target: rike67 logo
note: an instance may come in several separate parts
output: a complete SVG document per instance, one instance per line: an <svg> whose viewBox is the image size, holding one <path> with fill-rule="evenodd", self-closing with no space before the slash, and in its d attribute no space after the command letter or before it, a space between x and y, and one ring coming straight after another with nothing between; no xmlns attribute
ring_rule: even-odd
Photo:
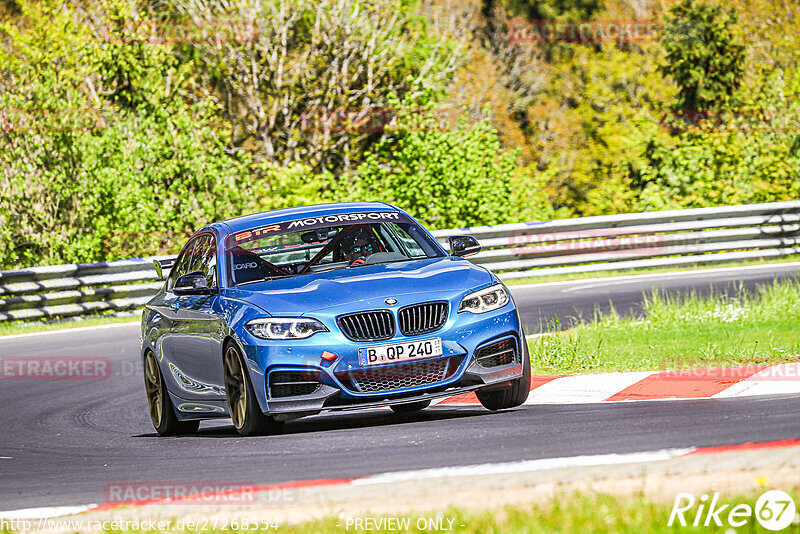
<svg viewBox="0 0 800 534"><path fill-rule="evenodd" d="M756 502L755 507L745 504L734 505L721 503L719 493L715 493L710 497L706 493L698 499L690 493L679 493L676 498L668 522L668 526L719 527L727 526L740 528L746 525L754 519L765 529L772 531L782 531L791 525L800 523L795 503L791 496L781 490L771 490L761 495Z"/></svg>

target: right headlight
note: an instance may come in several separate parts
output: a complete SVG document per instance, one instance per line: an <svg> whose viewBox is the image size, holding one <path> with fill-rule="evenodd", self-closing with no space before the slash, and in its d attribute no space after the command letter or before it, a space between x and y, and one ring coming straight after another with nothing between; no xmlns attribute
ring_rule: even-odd
<svg viewBox="0 0 800 534"><path fill-rule="evenodd" d="M252 320L246 324L247 329L255 336L264 339L278 340L293 339L303 339L311 336L318 332L328 331L328 329L317 320L309 318L287 318L271 317L269 318L261 318Z"/></svg>
<svg viewBox="0 0 800 534"><path fill-rule="evenodd" d="M487 312L498 309L506 305L510 299L507 290L503 284L497 284L469 294L464 297L459 307L458 312L468 312L478 314Z"/></svg>

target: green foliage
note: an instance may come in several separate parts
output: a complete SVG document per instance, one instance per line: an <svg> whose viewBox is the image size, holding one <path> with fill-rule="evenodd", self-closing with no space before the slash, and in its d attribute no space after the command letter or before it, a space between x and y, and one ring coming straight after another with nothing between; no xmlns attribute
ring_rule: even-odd
<svg viewBox="0 0 800 534"><path fill-rule="evenodd" d="M506 34L492 33L489 53L509 72L526 73L527 78L508 75L504 81L510 99L508 111L524 134L525 155L549 174L547 189L554 206L581 215L782 200L798 197L798 139L797 86L794 35L784 35L783 28L795 28L800 21L800 12L790 3L783 3L777 16L775 4L762 0L737 2L738 12L713 1L681 0L661 7L666 13L662 40L653 42L571 44L550 42L539 46L540 55L531 52L529 43L508 43ZM613 20L630 16L629 3L608 1L598 10L585 3L507 1L482 2L493 9L493 22L501 22L509 17ZM704 112L709 120L686 124L686 114L695 119ZM775 51L774 63L765 59L767 50ZM648 16L658 21L658 8ZM506 18L497 14L501 7L507 10ZM665 110L675 110L675 121Z"/></svg>
<svg viewBox="0 0 800 534"><path fill-rule="evenodd" d="M509 201L517 163L517 153L502 150L496 132L485 119L471 126L461 119L452 129L444 128L435 115L430 94L420 91L400 101L393 99L392 106L399 113L385 136L366 156L364 163L357 168L356 195L363 200L382 200L401 206L414 216L436 228L449 228L510 222L517 214ZM542 216L547 210L545 197L526 199L538 204Z"/></svg>
<svg viewBox="0 0 800 534"><path fill-rule="evenodd" d="M652 44L647 49L651 54L626 52L611 44L596 47L583 47L575 49L572 60L554 67L557 74L547 89L546 112L536 117L537 137L553 139L546 146L543 142L539 157L539 164L553 170L553 176L549 183L556 206L568 208L578 215L594 215L632 211L637 196L630 183L630 167L638 165L639 156L657 129L655 108L673 93L657 70L656 61L652 54ZM551 120L556 108L562 118L558 121Z"/></svg>
<svg viewBox="0 0 800 534"><path fill-rule="evenodd" d="M263 211L307 205L318 203L339 201L346 198L346 193L339 185L334 176L329 172L316 173L310 166L297 163L292 163L284 167L265 161L253 165L250 171L252 178L251 182L246 185L246 194L252 198L254 203L254 211Z"/></svg>
<svg viewBox="0 0 800 534"><path fill-rule="evenodd" d="M580 215L795 199L800 195L800 77L796 33L781 30L800 27L800 8L784 0L734 0L729 11L716 0L675 0L654 7L653 18L667 12L663 41L624 43L515 43L506 31L509 19L616 20L641 15L636 6L620 0L475 0L467 3L432 0L319 1L287 0L79 0L72 2L17 0L0 3L0 267L108 259L175 251L187 236L209 221L254 211L341 200L385 200L399 205L436 229ZM694 124L662 120L666 109L701 110L707 119ZM387 129L359 128L358 116L397 114ZM465 108L464 120L442 123L441 109ZM347 120L326 123L332 112L341 112Z"/></svg>
<svg viewBox="0 0 800 534"><path fill-rule="evenodd" d="M2 109L14 111L0 142L0 232L0 263L6 266L111 259L176 249L187 235L210 221L235 213L246 204L236 183L246 174L246 160L228 153L225 130L213 126L214 108L209 104L188 105L178 94L180 76L172 55L157 48L145 47L137 37L111 31L111 41L129 44L104 46L88 37L86 26L76 23L74 14L56 2L21 2L25 15L25 29L6 25L10 45L0 57L0 69L3 73ZM122 83L117 65L128 65ZM172 91L165 80L171 77Z"/></svg>
<svg viewBox="0 0 800 534"><path fill-rule="evenodd" d="M749 107L734 111L719 111L705 115L697 124L674 122L671 127L681 126L681 131L671 137L663 134L653 137L644 153L644 165L636 171L632 181L639 197L636 208L644 210L670 209L789 200L796 199L800 193L800 94L800 76L796 75L787 87L779 73L764 80L765 89Z"/></svg>
<svg viewBox="0 0 800 534"><path fill-rule="evenodd" d="M99 25L93 28L93 41L85 46L87 66L97 82L97 87L93 89L104 102L124 111L143 111L149 114L156 114L165 109L173 111L183 106L183 100L177 97L179 92L186 89L192 65L188 63L181 63L176 56L170 42L153 33L153 22L149 20L131 20L132 5L127 0L104 0L100 14L102 18Z"/></svg>
<svg viewBox="0 0 800 534"><path fill-rule="evenodd" d="M198 59L196 71L203 86L213 88L221 97L223 104L222 118L232 125L234 144L280 165L301 161L318 170L342 173L356 167L363 153L380 137L377 133L326 127L325 117L334 112L351 115L388 106L388 95L408 93L415 81L442 93L460 59L460 38L438 30L416 11L416 1L402 0L320 0L313 2L302 0L172 0L166 16L174 14L210 27L230 21L245 21L250 30L244 39L217 39L195 40L182 47L184 56Z"/></svg>
<svg viewBox="0 0 800 534"><path fill-rule="evenodd" d="M14 118L0 140L0 263L5 267L73 261L84 262L176 251L187 236L209 222L248 212L359 197L394 200L437 227L502 222L513 219L510 197L528 217L547 213L547 204L529 171L517 169L515 152L504 152L489 122L438 131L420 115L411 113L371 151L362 154L368 161L355 173L320 172L317 157L327 149L338 158L361 160L364 135L345 129L333 140L324 130L306 138L282 121L267 120L276 130L250 130L272 147L232 148L242 102L258 102L256 110L283 113L291 106L290 123L315 105L383 104L384 109L400 106L386 92L404 93L415 84L425 84L425 100L413 104L431 107L455 56L433 38L426 19L414 14L415 2L387 0L358 8L333 1L313 7L305 3L287 19L271 9L257 16L257 42L230 42L218 49L211 42L153 39L153 27L175 20L147 19L155 14L128 0L104 0L85 4L85 12L52 0L42 2L20 1L22 16L2 27L7 46L0 51L0 106ZM267 92L236 92L235 64L209 63L221 50L263 63L262 80L250 80ZM282 28L294 31L291 46L275 47L269 36ZM366 63L348 60L352 73L335 66L344 54L371 54ZM192 4L202 16L220 17L224 15L212 2ZM202 84L218 88L226 104L220 107ZM420 203L415 184L424 184L426 211ZM284 26L271 28L267 12ZM269 50L283 56L271 64ZM176 1L172 16L186 7ZM331 99L320 92L336 89ZM287 68L282 75L273 69L279 65Z"/></svg>
<svg viewBox="0 0 800 534"><path fill-rule="evenodd" d="M189 235L209 222L237 215L247 204L247 199L240 188L241 180L248 175L247 159L226 154L226 140L208 124L211 116L207 110L182 110L169 114L125 113L101 135L84 138L83 159L86 176L93 185L87 204L93 232L85 236L91 240L91 253L84 251L83 258L123 257L178 250Z"/></svg>
<svg viewBox="0 0 800 534"><path fill-rule="evenodd" d="M721 6L713 6L697 0L683 0L672 9L665 27L663 45L666 52L666 62L661 70L673 78L680 89L673 109L688 110L720 109L731 103L744 75L745 47L739 41L734 28L738 21L734 9L725 14Z"/></svg>
<svg viewBox="0 0 800 534"><path fill-rule="evenodd" d="M502 0L498 3L503 4L512 14L521 15L530 20L588 20L601 9L602 4L601 0ZM494 0L483 0L485 10L497 2Z"/></svg>
<svg viewBox="0 0 800 534"><path fill-rule="evenodd" d="M40 3L22 3L21 8L31 29L24 31L9 22L1 24L5 45L0 50L0 107L3 113L3 127L0 142L0 254L3 264L53 262L59 248L69 246L72 235L64 227L82 223L84 217L82 199L87 187L80 183L79 149L76 145L72 119L81 119L87 109L87 101L79 89L82 72L80 65L80 29L54 0ZM51 250L43 251L36 244L45 240L49 241Z"/></svg>

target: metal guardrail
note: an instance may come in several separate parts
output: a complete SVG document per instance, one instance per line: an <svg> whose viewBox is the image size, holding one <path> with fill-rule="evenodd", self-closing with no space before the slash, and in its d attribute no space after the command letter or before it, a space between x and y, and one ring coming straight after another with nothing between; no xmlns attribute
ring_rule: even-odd
<svg viewBox="0 0 800 534"><path fill-rule="evenodd" d="M603 216L433 231L437 240L446 245L449 236L464 234L474 235L482 243L483 251L469 259L493 271L502 279L509 279L655 267L721 263L730 261L800 254L800 201ZM25 320L131 310L142 306L162 287L150 257L109 262L51 266L0 272L0 321Z"/></svg>
<svg viewBox="0 0 800 534"><path fill-rule="evenodd" d="M800 253L800 201L626 214L487 226L433 232L437 239L443 244L451 234L468 233L479 239L485 250L469 259L497 273L501 279L510 279L565 274L700 264L710 264L730 261L784 256Z"/></svg>
<svg viewBox="0 0 800 534"><path fill-rule="evenodd" d="M142 307L161 287L164 282L158 281L152 258L136 258L109 262L48 266L0 272L0 321L24 320L94 314L100 312L119 312Z"/></svg>

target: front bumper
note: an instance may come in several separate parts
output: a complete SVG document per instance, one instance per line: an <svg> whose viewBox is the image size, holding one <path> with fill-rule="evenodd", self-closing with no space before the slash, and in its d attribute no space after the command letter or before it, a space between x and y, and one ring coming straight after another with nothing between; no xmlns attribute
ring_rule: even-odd
<svg viewBox="0 0 800 534"><path fill-rule="evenodd" d="M280 414L312 415L324 411L333 411L352 410L430 400L492 387L502 387L510 384L511 380L518 378L522 375L522 367L518 362L496 370L474 369L478 364L474 362L464 372L457 382L448 384L439 383L417 388L413 391L403 393L387 392L356 398L344 395L341 389L323 384L317 392L307 395L268 399L269 413Z"/></svg>
<svg viewBox="0 0 800 534"><path fill-rule="evenodd" d="M295 340L279 343L253 339L242 347L248 358L252 382L263 411L275 415L285 415L289 418L313 414L329 410L349 410L429 400L485 388L504 386L522 375L522 360L524 339L515 307L511 304L495 312L477 315L452 313L441 329L421 336L407 337L398 334L392 339L374 343L349 341L337 330L317 334L306 340ZM362 367L358 362L358 348L434 337L442 338L443 355L439 357L381 366ZM403 366L422 365L445 368L442 379L410 386L400 380L400 387L391 387L384 391L364 391L351 376L373 370L395 372ZM484 348L503 341L513 342L515 356L513 360L489 367L477 361L476 354ZM318 381L318 388L309 387L307 391L286 390L280 395L275 395L274 378L293 375ZM321 358L323 351L335 354L336 360L328 361Z"/></svg>

